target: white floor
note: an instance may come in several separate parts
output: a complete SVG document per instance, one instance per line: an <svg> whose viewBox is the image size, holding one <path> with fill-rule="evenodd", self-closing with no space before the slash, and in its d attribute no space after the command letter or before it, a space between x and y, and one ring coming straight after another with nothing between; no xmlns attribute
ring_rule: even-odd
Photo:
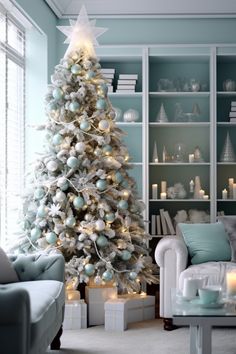
<svg viewBox="0 0 236 354"><path fill-rule="evenodd" d="M54 351L50 354L138 354L185 354L189 353L189 334L187 328L182 328L169 332L162 330L162 320L154 320L131 324L127 331L121 333L115 332L106 332L103 326L97 326L77 331L64 331L62 338L62 346L60 351ZM213 354L236 354L236 328L220 328L213 330Z"/></svg>

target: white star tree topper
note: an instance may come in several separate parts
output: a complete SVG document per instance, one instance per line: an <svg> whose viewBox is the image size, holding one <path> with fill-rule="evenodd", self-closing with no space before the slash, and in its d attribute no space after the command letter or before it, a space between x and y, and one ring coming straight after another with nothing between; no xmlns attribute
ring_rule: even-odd
<svg viewBox="0 0 236 354"><path fill-rule="evenodd" d="M82 50L89 56L96 57L94 46L98 46L99 44L97 38L105 32L107 31L107 28L95 27L96 23L96 20L89 21L89 20L85 6L82 6L80 12L76 21L70 19L70 26L57 26L57 28L67 36L67 37L64 43L69 43L69 45L64 56L64 58L78 50Z"/></svg>

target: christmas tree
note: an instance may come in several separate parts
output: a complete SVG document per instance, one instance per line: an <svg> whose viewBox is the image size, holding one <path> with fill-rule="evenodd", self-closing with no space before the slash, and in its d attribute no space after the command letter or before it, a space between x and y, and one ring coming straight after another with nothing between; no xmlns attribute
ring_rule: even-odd
<svg viewBox="0 0 236 354"><path fill-rule="evenodd" d="M122 289L140 291L140 282L156 282L156 278L153 274L155 267L148 253L147 243L149 236L145 232L142 214L143 204L138 200L135 181L127 174L130 167L128 151L122 142L123 133L115 124L115 112L107 96L108 87L101 71L101 67L96 57L93 44L96 43L96 37L105 31L95 27L95 21L89 22L85 8L83 7L76 22L71 20L71 26L59 27L68 37L69 46L64 57L56 67L46 97L47 123L40 129L45 129L46 135L45 153L37 160L33 174L27 184L30 187L24 197L23 230L17 246L24 252L40 251L53 252L62 252L66 261L66 274L67 282L86 283L92 278L96 284L113 281Z"/></svg>

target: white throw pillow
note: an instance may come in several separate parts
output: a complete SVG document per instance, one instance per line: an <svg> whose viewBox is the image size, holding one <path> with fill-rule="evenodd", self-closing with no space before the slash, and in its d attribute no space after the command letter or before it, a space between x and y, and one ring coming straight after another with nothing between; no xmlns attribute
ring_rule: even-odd
<svg viewBox="0 0 236 354"><path fill-rule="evenodd" d="M16 272L3 249L1 247L0 250L0 284L12 283L13 282L18 282L19 280Z"/></svg>

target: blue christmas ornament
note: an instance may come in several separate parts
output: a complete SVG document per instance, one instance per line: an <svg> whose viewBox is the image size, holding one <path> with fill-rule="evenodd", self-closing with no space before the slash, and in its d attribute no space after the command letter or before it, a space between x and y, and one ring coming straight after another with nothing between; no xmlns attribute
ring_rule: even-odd
<svg viewBox="0 0 236 354"><path fill-rule="evenodd" d="M108 282L112 280L113 278L113 273L111 271L107 270L102 274L102 279L106 282Z"/></svg>
<svg viewBox="0 0 236 354"><path fill-rule="evenodd" d="M128 202L125 200L120 200L118 203L118 208L124 210L128 209Z"/></svg>
<svg viewBox="0 0 236 354"><path fill-rule="evenodd" d="M42 199L44 197L45 193L44 189L42 188L37 188L34 193L34 194L35 199Z"/></svg>
<svg viewBox="0 0 236 354"><path fill-rule="evenodd" d="M80 124L80 129L84 131L89 131L91 127L89 122L87 120L83 120Z"/></svg>
<svg viewBox="0 0 236 354"><path fill-rule="evenodd" d="M116 172L114 176L114 181L118 183L121 183L122 182L124 178L122 174L120 172Z"/></svg>
<svg viewBox="0 0 236 354"><path fill-rule="evenodd" d="M80 104L76 101L72 101L74 102L71 102L69 106L69 110L72 112L77 112L79 110L80 106Z"/></svg>
<svg viewBox="0 0 236 354"><path fill-rule="evenodd" d="M109 242L108 242L107 238L103 235L101 235L97 238L96 242L98 246L102 248L107 246Z"/></svg>
<svg viewBox="0 0 236 354"><path fill-rule="evenodd" d="M106 189L107 187L107 181L103 179L99 179L96 183L96 186L98 190L102 191Z"/></svg>
<svg viewBox="0 0 236 354"><path fill-rule="evenodd" d="M87 75L85 75L87 80L89 80L95 77L95 72L91 70L90 70L85 74Z"/></svg>
<svg viewBox="0 0 236 354"><path fill-rule="evenodd" d="M79 161L76 157L72 156L68 158L67 163L67 164L70 168L74 168L78 167L79 163Z"/></svg>
<svg viewBox="0 0 236 354"><path fill-rule="evenodd" d="M98 61L95 65L96 69L100 69L101 67L100 63Z"/></svg>
<svg viewBox="0 0 236 354"><path fill-rule="evenodd" d="M107 104L105 99L101 98L97 100L96 104L96 108L100 110L105 110L107 108Z"/></svg>
<svg viewBox="0 0 236 354"><path fill-rule="evenodd" d="M55 102L51 102L47 105L47 109L50 111L54 111L57 110L58 107L56 103Z"/></svg>
<svg viewBox="0 0 236 354"><path fill-rule="evenodd" d="M55 88L52 93L52 95L56 100L60 100L63 96L63 91L59 88Z"/></svg>
<svg viewBox="0 0 236 354"><path fill-rule="evenodd" d="M67 181L65 181L65 183L60 185L60 189L63 191L67 190L69 186L69 182Z"/></svg>
<svg viewBox="0 0 236 354"><path fill-rule="evenodd" d="M133 271L132 270L129 274L129 279L131 280L135 280L137 277L137 273Z"/></svg>
<svg viewBox="0 0 236 354"><path fill-rule="evenodd" d="M59 134L55 134L52 139L52 141L54 145L58 145L62 143L63 139L63 137Z"/></svg>
<svg viewBox="0 0 236 354"><path fill-rule="evenodd" d="M40 205L42 206L39 206L37 213L37 216L41 218L44 218L47 214L47 209L44 205Z"/></svg>
<svg viewBox="0 0 236 354"><path fill-rule="evenodd" d="M122 254L121 256L122 260L127 261L131 258L131 253L129 251L125 250L124 251L123 249Z"/></svg>
<svg viewBox="0 0 236 354"><path fill-rule="evenodd" d="M115 219L115 214L111 212L106 214L105 215L105 219L108 223L112 223Z"/></svg>
<svg viewBox="0 0 236 354"><path fill-rule="evenodd" d="M40 237L42 233L40 228L36 227L32 229L30 234L31 236L31 240L34 241L35 241L40 238Z"/></svg>
<svg viewBox="0 0 236 354"><path fill-rule="evenodd" d="M108 86L104 83L100 85L99 84L99 89L103 91L104 94L107 94L108 90Z"/></svg>
<svg viewBox="0 0 236 354"><path fill-rule="evenodd" d="M103 152L103 153L108 154L110 154L112 151L112 146L110 145L106 145L102 148Z"/></svg>
<svg viewBox="0 0 236 354"><path fill-rule="evenodd" d="M78 74L81 70L81 66L78 64L74 64L73 66L72 64L71 71L73 74Z"/></svg>
<svg viewBox="0 0 236 354"><path fill-rule="evenodd" d="M46 234L46 240L49 244L53 244L55 243L57 239L57 235L53 232L50 232Z"/></svg>
<svg viewBox="0 0 236 354"><path fill-rule="evenodd" d="M87 276L92 276L95 272L95 268L93 264L88 264L90 263L86 264L84 268L85 268L85 272Z"/></svg>
<svg viewBox="0 0 236 354"><path fill-rule="evenodd" d="M76 219L72 216L69 217L65 219L67 220L65 221L66 225L67 226L71 228L75 226L76 222Z"/></svg>
<svg viewBox="0 0 236 354"><path fill-rule="evenodd" d="M74 204L75 209L79 210L80 209L84 206L85 202L83 198L79 196L80 197L76 197L73 201L73 206Z"/></svg>

